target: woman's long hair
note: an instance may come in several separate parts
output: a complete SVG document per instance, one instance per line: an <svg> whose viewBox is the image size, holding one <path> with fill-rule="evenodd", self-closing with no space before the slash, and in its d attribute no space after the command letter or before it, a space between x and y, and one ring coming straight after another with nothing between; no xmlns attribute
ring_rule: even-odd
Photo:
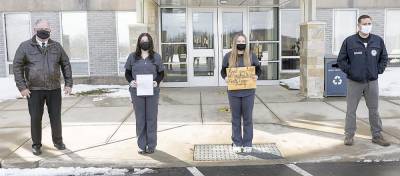
<svg viewBox="0 0 400 176"><path fill-rule="evenodd" d="M237 67L238 59L237 41L238 38L242 36L243 38L244 36L247 45L244 51L243 56L243 62L245 67L251 66L250 57L250 46L247 42L247 37L243 34L236 34L234 38L233 39L232 44L232 48L229 59L229 67Z"/></svg>
<svg viewBox="0 0 400 176"><path fill-rule="evenodd" d="M154 43L152 38L150 34L146 33L143 33L139 35L136 45L136 49L135 54L137 59L141 58L142 53L140 45L141 40L145 35L148 39L148 41L150 46L148 51L149 53L149 58L152 59L153 59L154 53L155 53L154 50Z"/></svg>

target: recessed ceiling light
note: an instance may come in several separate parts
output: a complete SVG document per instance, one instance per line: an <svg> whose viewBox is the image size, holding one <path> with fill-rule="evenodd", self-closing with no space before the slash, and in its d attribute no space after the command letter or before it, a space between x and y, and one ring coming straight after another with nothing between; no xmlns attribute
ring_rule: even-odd
<svg viewBox="0 0 400 176"><path fill-rule="evenodd" d="M220 0L220 4L225 4L229 1L226 0Z"/></svg>

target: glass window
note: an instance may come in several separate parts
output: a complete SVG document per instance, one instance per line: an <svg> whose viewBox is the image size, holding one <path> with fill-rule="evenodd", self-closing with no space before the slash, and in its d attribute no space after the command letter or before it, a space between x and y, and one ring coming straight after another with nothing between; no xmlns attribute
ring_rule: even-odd
<svg viewBox="0 0 400 176"><path fill-rule="evenodd" d="M71 66L73 75L84 76L84 75L88 75L88 63L86 62L71 62Z"/></svg>
<svg viewBox="0 0 400 176"><path fill-rule="evenodd" d="M242 12L225 12L222 14L223 26L223 49L230 49L232 44L232 41L236 34L243 33L243 16Z"/></svg>
<svg viewBox="0 0 400 176"><path fill-rule="evenodd" d="M393 56L397 55L398 58L400 55L400 25L399 20L400 14L400 10L387 10L386 15L385 37L385 39L388 55Z"/></svg>
<svg viewBox="0 0 400 176"><path fill-rule="evenodd" d="M259 78L261 80L278 80L279 67L278 62L261 62L261 67L262 73Z"/></svg>
<svg viewBox="0 0 400 176"><path fill-rule="evenodd" d="M299 58L282 58L282 70L299 70L300 68L300 62Z"/></svg>
<svg viewBox="0 0 400 176"><path fill-rule="evenodd" d="M161 21L162 43L167 43L186 42L186 10L181 8L165 8L161 9Z"/></svg>
<svg viewBox="0 0 400 176"><path fill-rule="evenodd" d="M213 21L213 13L207 12L202 12L200 13L193 13L193 48L196 49L213 49L214 40L213 23L209 23Z"/></svg>
<svg viewBox="0 0 400 176"><path fill-rule="evenodd" d="M277 80L278 78L278 70L279 72L278 65L278 43L251 43L250 46L251 51L256 55L261 64L262 74L259 79L262 80Z"/></svg>
<svg viewBox="0 0 400 176"><path fill-rule="evenodd" d="M32 34L30 20L30 15L26 13L16 14L18 13L13 13L9 14L4 14L5 22L6 43L7 49L7 61L12 62L14 59L15 53L17 49L22 42L27 40L31 38Z"/></svg>
<svg viewBox="0 0 400 176"><path fill-rule="evenodd" d="M256 54L257 58L261 61L277 61L278 59L278 44L276 43L251 43L250 45L252 53Z"/></svg>
<svg viewBox="0 0 400 176"><path fill-rule="evenodd" d="M88 60L88 46L87 23L87 14L84 12L62 12L62 41L63 47L66 52L71 60Z"/></svg>
<svg viewBox="0 0 400 176"><path fill-rule="evenodd" d="M214 57L194 57L193 67L194 69L194 76L214 76L214 67L215 69Z"/></svg>
<svg viewBox="0 0 400 176"><path fill-rule="evenodd" d="M250 34L250 41L277 41L278 39L278 9L276 8L250 8L249 16Z"/></svg>
<svg viewBox="0 0 400 176"><path fill-rule="evenodd" d="M300 14L300 10L281 10L281 36L282 56L299 56L300 44L299 40L300 30L300 21L301 23Z"/></svg>
<svg viewBox="0 0 400 176"><path fill-rule="evenodd" d="M186 61L187 59L187 55L186 44L162 44L162 59L164 64L165 70L165 76L164 81L167 82L187 82L187 65Z"/></svg>
<svg viewBox="0 0 400 176"><path fill-rule="evenodd" d="M356 33L357 31L357 11L355 10L334 10L334 23L333 29L334 33L333 42L333 54L337 55L339 52L342 44L345 38Z"/></svg>
<svg viewBox="0 0 400 176"><path fill-rule="evenodd" d="M136 12L117 12L117 20L118 50L118 56L119 60L124 60L125 62L127 58L130 53L135 50L135 48L137 36L133 36L132 32L137 19L136 16Z"/></svg>
<svg viewBox="0 0 400 176"><path fill-rule="evenodd" d="M187 56L186 35L186 10L181 8L162 8L161 11L161 52L162 58L165 68L165 75L164 82L187 82Z"/></svg>

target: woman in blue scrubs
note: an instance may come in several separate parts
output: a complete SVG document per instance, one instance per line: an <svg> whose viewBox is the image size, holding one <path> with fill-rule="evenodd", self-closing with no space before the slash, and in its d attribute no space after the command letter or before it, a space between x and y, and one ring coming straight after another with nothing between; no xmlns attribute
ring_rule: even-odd
<svg viewBox="0 0 400 176"><path fill-rule="evenodd" d="M242 152L247 152L247 153L252 151L253 127L252 117L254 104L255 93L255 89L246 89L244 90L228 90L228 97L231 111L232 119L232 131L233 151L237 153ZM254 78L256 81L261 74L260 64L255 54L251 53L248 45L246 36L242 34L239 34L234 37L232 45L232 50L224 56L222 66L221 75L224 80L227 76L226 68L245 67L255 66ZM243 119L243 134L242 131L242 117Z"/></svg>
<svg viewBox="0 0 400 176"><path fill-rule="evenodd" d="M138 38L135 52L130 54L125 65L125 77L130 86L129 89L130 92L136 119L136 126L137 142L139 149L138 153L143 154L149 154L154 153L157 143L157 124L158 106L160 89L159 86L164 77L164 67L162 63L161 56L153 50L154 46L152 37L147 33L142 33ZM137 75L147 75L149 74L153 75L153 82L154 90L153 95L147 96L138 96L136 86L137 88L136 79Z"/></svg>

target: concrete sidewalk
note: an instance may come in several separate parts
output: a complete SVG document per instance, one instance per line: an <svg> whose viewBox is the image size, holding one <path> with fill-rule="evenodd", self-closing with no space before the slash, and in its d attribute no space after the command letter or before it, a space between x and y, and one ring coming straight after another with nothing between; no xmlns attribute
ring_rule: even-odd
<svg viewBox="0 0 400 176"><path fill-rule="evenodd" d="M354 146L348 147L343 145L343 128L346 108L345 98L328 98L320 100L307 100L300 96L298 91L290 91L278 86L260 86L257 90L257 95L254 112L254 143L275 143L284 159L245 161L230 161L204 162L194 161L193 154L195 144L231 144L231 138L230 112L226 111L229 107L225 88L162 88L159 108L158 149L155 154L142 156L137 154L137 150L133 110L129 98L113 98L97 96L63 98L63 137L68 149L64 151L58 151L54 149L51 139L48 116L44 115L43 128L43 154L38 157L31 154L30 126L30 119L27 109L26 100L13 100L0 103L0 151L1 167L47 167L76 166L153 167L221 165L267 164L301 162L322 162L327 161L400 160L400 98L388 98L382 97L380 101L380 108L384 129L384 136L394 144L389 147L381 147L371 143L368 121L368 112L364 102L360 102L358 114L358 128Z"/></svg>

